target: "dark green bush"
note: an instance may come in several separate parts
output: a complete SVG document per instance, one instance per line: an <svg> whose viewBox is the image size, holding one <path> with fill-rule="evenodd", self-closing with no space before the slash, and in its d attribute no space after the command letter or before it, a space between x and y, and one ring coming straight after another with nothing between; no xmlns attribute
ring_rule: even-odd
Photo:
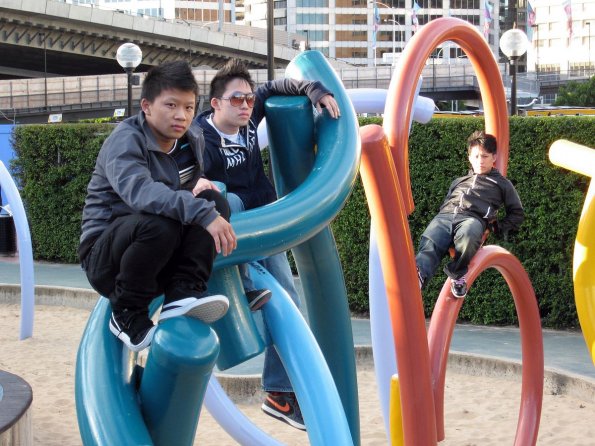
<svg viewBox="0 0 595 446"><path fill-rule="evenodd" d="M572 254L577 225L589 179L553 166L548 159L548 150L553 141L563 138L594 148L595 122L592 118L559 117L553 118L514 118L510 120L511 146L508 176L515 185L524 204L526 219L520 231L508 240L496 240L491 235L486 244L499 244L517 256L524 266L533 282L544 326L551 327L575 327L578 323L574 302L572 282ZM423 230L437 211L452 180L468 171L465 139L472 131L483 128L484 121L478 118L434 119L427 125L414 124L409 142L410 171L415 207L409 221L415 248ZM368 301L368 276L369 218L359 182L344 209L332 224L343 265L352 310L366 312ZM496 270L488 270L476 281L460 313L461 320L479 324L517 324L513 300L505 282ZM429 317L446 276L439 270L424 292L424 307ZM382 123L379 119L369 120L365 123Z"/></svg>
<svg viewBox="0 0 595 446"><path fill-rule="evenodd" d="M492 235L486 243L497 243L520 258L532 281L538 300L544 327L575 327L577 323L572 284L572 254L576 230L589 179L555 167L548 161L548 150L553 141L563 138L595 148L595 120L591 118L571 117L539 118L514 118L510 119L511 139L511 152L508 175L519 191L526 213L526 220L519 232L506 241L495 240ZM16 127L14 135L14 146L18 157L11 167L21 185L32 234L35 259L65 262L78 262L76 253L80 231L80 217L87 186L98 150L113 126L88 124L84 125L45 125ZM410 169L415 208L410 218L410 226L415 247L422 231L436 212L452 179L465 173L468 168L465 140L472 131L482 128L484 121L479 118L434 119L427 125L414 124L410 140ZM370 218L362 185L359 179L349 200L332 225L344 270L351 311L364 314L368 312L368 258ZM475 283L461 311L461 320L481 324L513 324L517 322L513 302L505 282L497 272L490 270L483 274ZM428 316L446 276L440 271L430 282L424 293L424 305ZM368 118L360 124L381 123L380 119Z"/></svg>
<svg viewBox="0 0 595 446"><path fill-rule="evenodd" d="M21 187L21 192L28 217L32 238L34 257L43 260L74 263L78 262L77 251L80 233L81 215L87 185L90 179L98 152L104 140L114 126L106 124L64 124L62 125L33 125L17 127L13 134L13 145L17 157L11 165L14 174Z"/></svg>

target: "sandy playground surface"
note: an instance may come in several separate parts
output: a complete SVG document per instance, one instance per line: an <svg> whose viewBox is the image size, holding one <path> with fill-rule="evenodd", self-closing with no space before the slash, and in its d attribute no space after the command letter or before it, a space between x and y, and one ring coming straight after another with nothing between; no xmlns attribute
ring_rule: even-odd
<svg viewBox="0 0 595 446"><path fill-rule="evenodd" d="M81 444L76 419L74 396L74 379L77 348L90 311L64 307L36 305L34 337L18 342L20 311L19 305L1 304L0 309L1 330L0 337L0 369L19 375L33 387L33 431L36 445L51 446L75 446ZM448 371L447 376L445 403L446 440L439 445L454 446L471 446L510 445L514 442L520 394L520 383L506 378L464 375ZM595 401L585 401L566 395L545 394L538 445L595 445ZM358 368L361 434L362 446L387 445L377 395L374 372L371 365ZM309 445L307 435L263 414L258 403L238 405L259 427L287 445ZM206 446L224 446L237 444L218 425L206 410L202 412L195 444Z"/></svg>

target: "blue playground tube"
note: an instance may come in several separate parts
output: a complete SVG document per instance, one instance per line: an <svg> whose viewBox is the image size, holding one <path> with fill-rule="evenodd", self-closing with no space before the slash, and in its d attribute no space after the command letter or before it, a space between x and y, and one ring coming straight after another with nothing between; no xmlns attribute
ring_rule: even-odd
<svg viewBox="0 0 595 446"><path fill-rule="evenodd" d="M232 216L232 222L238 238L238 248L231 256L218 258L215 267L217 269L265 257L300 244L322 231L337 214L344 203L355 181L359 163L360 149L357 121L351 104L340 82L322 55L316 52L302 53L296 60L296 68L303 62L308 68L309 78L319 79L333 91L342 111L342 118L334 120L325 115L317 118L317 145L313 168L307 178L288 177L293 183L287 188L296 187L293 191L273 204ZM102 298L92 314L82 339L77 362L76 390L77 414L84 444L110 444L110 439L117 438L123 444L167 444L167 439L161 435L155 436L156 428L164 432L175 428L186 431L174 438L189 438L195 430L202 399L196 392L175 392L178 397L192 395L179 406L194 403L195 420L180 422L157 420L150 415L151 408L143 408L144 418L139 408L134 384L131 377L131 357L121 344L108 330L109 308L108 300ZM301 362L294 341L288 342L280 333L283 319L289 317L293 324L300 324L295 315L282 314L283 309L269 303L271 309L265 312L271 333L281 352L301 403L306 406L304 413L313 442L318 445L359 443L359 421L351 425L345 420L344 404L352 413L357 413L357 393L348 394L353 388L357 389L355 379L347 379L350 389L338 396L331 376L341 376L341 370L332 370L333 374L323 375L329 371L320 359L312 359L312 363ZM303 371L292 368L310 368L316 363L316 375L332 389L319 397L310 394L310 378L304 378ZM336 361L334 368L346 368L351 376L354 360L352 340L342 343L338 349L341 361ZM333 427L323 426L316 421L315 411L318 404L324 411L332 410ZM172 388L189 386L200 389L205 375L201 370L198 380L191 384L187 381L165 383ZM194 342L210 344L211 336L195 326L192 330ZM334 313L332 303L325 311L332 317L344 318L344 307ZM328 336L333 335L335 339L346 336L346 328L336 333L326 332L325 344L331 345ZM214 346L203 351L207 357L197 363L208 366ZM156 338L161 339L160 330L174 330L175 324L161 324L156 333ZM162 364L152 357L153 353L151 348L146 367ZM151 405L164 407L163 395ZM334 278L341 268L333 263ZM168 375L164 369L154 372L160 376ZM308 101L301 111L311 111ZM304 130L303 122L296 119L299 129ZM193 350L188 350L183 355L193 356ZM281 148L288 148L286 137ZM150 376L153 372L145 371L142 376ZM189 361L185 356L177 360L184 362ZM349 343L349 352L343 347ZM332 258L324 254L322 259ZM142 377L141 388L145 385Z"/></svg>
<svg viewBox="0 0 595 446"><path fill-rule="evenodd" d="M291 380L302 411L311 445L316 446L338 445L345 446L354 444L343 406L332 376L321 351L304 318L287 293L269 273L258 264L251 264L250 273L256 287L271 289L274 297L261 309L272 339ZM218 384L215 378L211 378L205 401L208 410L224 429L241 445L278 446L278 442L252 424L230 400Z"/></svg>

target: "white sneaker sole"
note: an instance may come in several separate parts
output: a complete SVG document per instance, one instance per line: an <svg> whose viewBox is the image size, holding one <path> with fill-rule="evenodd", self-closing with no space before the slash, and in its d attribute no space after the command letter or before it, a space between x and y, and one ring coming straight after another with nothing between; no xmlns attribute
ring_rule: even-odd
<svg viewBox="0 0 595 446"><path fill-rule="evenodd" d="M226 296L218 295L204 297L199 299L191 297L179 300L166 305L162 309L159 317L159 321L165 320L174 317L185 315L202 321L206 323L211 323L217 321L226 314L229 307L229 301Z"/></svg>
<svg viewBox="0 0 595 446"><path fill-rule="evenodd" d="M143 339L139 344L135 345L130 341L130 337L125 333L123 331L119 331L114 325L110 323L109 326L111 333L115 335L118 339L122 341L125 346L130 350L134 352L139 352L150 346L157 326L153 326L147 333Z"/></svg>

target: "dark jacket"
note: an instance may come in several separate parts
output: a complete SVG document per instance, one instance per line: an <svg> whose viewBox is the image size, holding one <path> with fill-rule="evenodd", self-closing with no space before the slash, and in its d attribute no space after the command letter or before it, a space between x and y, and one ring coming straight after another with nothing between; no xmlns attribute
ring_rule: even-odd
<svg viewBox="0 0 595 446"><path fill-rule="evenodd" d="M314 105L324 96L331 93L317 81L299 81L292 79L281 79L268 82L255 90L256 99L252 115L247 126L240 128L240 136L246 143L246 147L237 144L222 137L208 121L212 111L203 112L196 119L203 130L205 140L204 173L205 177L213 181L219 181L226 184L227 191L238 195L244 204L245 209L252 209L275 201L277 197L274 188L265 173L261 156L257 133L257 127L264 117L264 104L266 99L274 95L306 95Z"/></svg>
<svg viewBox="0 0 595 446"><path fill-rule="evenodd" d="M175 161L167 154L161 151L141 111L138 115L131 117L120 123L104 142L96 161L95 168L88 186L82 218L81 247L78 252L83 255L92 243L116 217L137 213L145 213L165 216L187 224L196 224L206 227L219 215L215 208L214 202L195 198L190 190L181 190L179 172ZM199 166L191 183L195 184L202 174L204 144L200 127L193 122L186 134Z"/></svg>
<svg viewBox="0 0 595 446"><path fill-rule="evenodd" d="M506 216L497 222L498 232L505 234L512 230L518 230L524 219L523 208L518 193L510 181L502 175L495 167L487 175L474 174L471 170L468 175L455 179L450 186L445 199L440 208L440 213L456 213L471 216L480 220L485 227L496 219L497 212L501 206L505 206Z"/></svg>

